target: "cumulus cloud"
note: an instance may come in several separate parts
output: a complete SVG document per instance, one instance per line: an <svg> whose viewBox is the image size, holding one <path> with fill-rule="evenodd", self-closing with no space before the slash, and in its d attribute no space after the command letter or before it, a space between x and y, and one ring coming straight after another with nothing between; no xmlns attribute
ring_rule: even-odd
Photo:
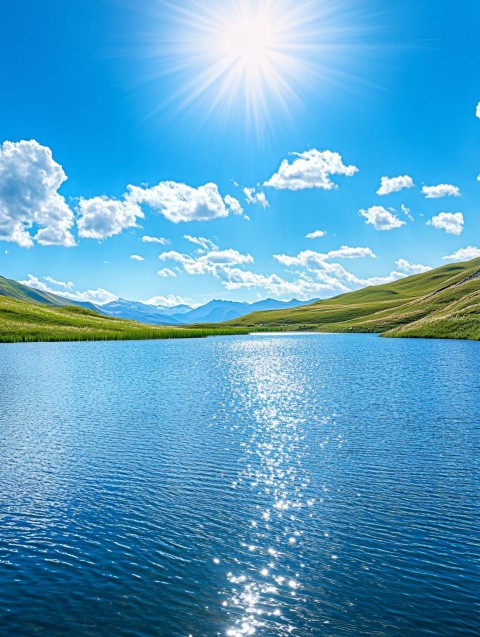
<svg viewBox="0 0 480 637"><path fill-rule="evenodd" d="M163 278L176 277L176 272L169 268L164 268L157 271L157 275Z"/></svg>
<svg viewBox="0 0 480 637"><path fill-rule="evenodd" d="M377 285L387 283L402 278L404 274L396 272L384 277L375 277L368 279L359 279L350 273L346 273L349 278L348 285L333 277L324 279L314 278L302 272L296 280L289 281L275 274L265 275L233 268L225 272L224 286L228 289L233 290L243 288L260 288L273 295L284 297L294 297L302 300L306 300L326 294L330 295L335 292L346 292L352 289L369 285Z"/></svg>
<svg viewBox="0 0 480 637"><path fill-rule="evenodd" d="M29 273L28 279L20 282L21 283L39 290L59 295L67 299L82 302L89 302L97 305L101 305L118 299L118 296L102 288L94 289L96 290L76 291L74 292L63 289L61 290L55 289L45 283L39 278ZM65 287L66 283L56 281L55 286ZM45 280L54 281L51 277L41 277Z"/></svg>
<svg viewBox="0 0 480 637"><path fill-rule="evenodd" d="M260 191L257 192L255 188L251 188L245 187L243 190L245 197L246 202L251 205L259 205L265 208L269 207L269 203L264 192Z"/></svg>
<svg viewBox="0 0 480 637"><path fill-rule="evenodd" d="M349 272L338 264L331 264L324 262L329 271L312 271L313 275L301 272L298 278L292 281L288 281L276 274L264 275L238 269L231 269L225 273L227 278L224 284L227 289L233 289L259 287L272 294L284 296L294 296L303 300L321 295L347 292L360 287L383 284L402 278L405 274L398 272L393 272L386 276L362 279Z"/></svg>
<svg viewBox="0 0 480 637"><path fill-rule="evenodd" d="M189 235L184 235L184 239L190 242L199 246L202 250L207 251L211 251L218 250L218 246L214 242L207 238L203 237L197 237Z"/></svg>
<svg viewBox="0 0 480 637"><path fill-rule="evenodd" d="M415 185L412 178L407 175L390 178L385 176L381 178L381 185L377 192L378 195L382 196L397 192L407 188L411 188Z"/></svg>
<svg viewBox="0 0 480 637"><path fill-rule="evenodd" d="M228 194L225 199L220 195L217 185L213 183L208 183L197 188L192 187L185 184L172 181L164 181L153 187L141 187L129 185L127 198L136 204L145 204L166 217L169 221L176 223L194 221L203 221L227 217L229 213L242 214L243 211L239 202Z"/></svg>
<svg viewBox="0 0 480 637"><path fill-rule="evenodd" d="M336 250L329 251L326 255L329 259L336 258L342 258L351 259L362 258L367 257L376 258L376 256L369 247L351 247L345 245Z"/></svg>
<svg viewBox="0 0 480 637"><path fill-rule="evenodd" d="M278 296L292 296L296 295L300 298L305 299L330 289L330 287L315 281L309 281L304 280L295 283L287 281L275 274L266 275L242 269L238 266L254 263L253 257L249 255L244 255L233 249L212 251L204 255L194 257L173 251L163 253L158 257L163 261L174 261L180 264L189 275L209 274L218 279L226 289L233 290L244 288L248 289L258 287L270 294Z"/></svg>
<svg viewBox="0 0 480 637"><path fill-rule="evenodd" d="M414 264L404 259L398 259L395 263L399 270L407 274L412 274L410 275L422 273L432 270L431 266L427 266L419 264Z"/></svg>
<svg viewBox="0 0 480 637"><path fill-rule="evenodd" d="M462 212L452 213L442 212L432 218L426 223L438 229L442 229L449 234L458 235L462 233L464 225L464 218Z"/></svg>
<svg viewBox="0 0 480 637"><path fill-rule="evenodd" d="M305 238L310 239L322 238L323 237L327 234L325 231L321 230L316 230L318 231L314 231L307 234Z"/></svg>
<svg viewBox="0 0 480 637"><path fill-rule="evenodd" d="M118 299L118 295L116 295L102 288L98 288L94 290L79 291L75 293L62 294L73 300L84 302L89 302L100 306Z"/></svg>
<svg viewBox="0 0 480 637"><path fill-rule="evenodd" d="M192 275L209 274L218 279L226 289L230 290L259 288L268 294L280 297L294 297L304 300L336 292L345 292L359 287L390 282L406 275L401 272L393 272L386 276L363 279L351 273L338 263L333 263L331 259L375 258L371 248L343 246L324 254L306 250L295 256L283 255L274 255L275 260L287 267L302 268L306 271L296 272L295 280L289 280L275 273L264 274L245 269L241 267L254 262L252 255L244 255L233 249L212 251L204 255L194 256L173 251L163 253L158 257L163 261L173 261L180 264L187 273Z"/></svg>
<svg viewBox="0 0 480 637"><path fill-rule="evenodd" d="M472 246L467 246L469 247L459 249L459 250L449 255L443 257L444 260L457 261L466 261L480 257L480 248Z"/></svg>
<svg viewBox="0 0 480 637"><path fill-rule="evenodd" d="M133 254L134 255L130 255L130 259L134 260L135 261L141 262L145 261L145 259L139 255Z"/></svg>
<svg viewBox="0 0 480 637"><path fill-rule="evenodd" d="M174 261L181 264L185 271L189 274L205 274L209 273L216 276L219 269L224 266L228 266L252 263L255 261L250 254L245 255L233 249L227 249L225 250L214 250L200 256L195 257L174 251L164 252L159 255L160 261Z"/></svg>
<svg viewBox="0 0 480 637"><path fill-rule="evenodd" d="M457 197L461 196L460 189L456 186L449 184L439 184L435 186L422 186L422 193L429 199L434 199L449 196Z"/></svg>
<svg viewBox="0 0 480 637"><path fill-rule="evenodd" d="M394 214L386 209L382 206L372 206L369 208L360 210L359 214L365 218L365 223L372 225L376 230L383 231L388 231L403 226L406 222L400 219Z"/></svg>
<svg viewBox="0 0 480 637"><path fill-rule="evenodd" d="M101 240L111 236L120 234L125 228L137 227L137 218L144 218L144 215L140 207L134 202L127 200L123 201L115 199L111 199L105 196L98 196L88 199L80 198L77 209L79 214L77 222L78 230L81 237Z"/></svg>
<svg viewBox="0 0 480 637"><path fill-rule="evenodd" d="M29 248L36 242L43 245L57 245L71 247L76 244L71 230L74 223L74 216L64 197L57 192L67 178L62 166L54 161L51 149L41 145L36 140L15 142L5 141L0 147L0 240L17 243L19 246Z"/></svg>
<svg viewBox="0 0 480 637"><path fill-rule="evenodd" d="M296 158L291 162L283 160L279 169L263 186L293 191L314 188L329 190L336 187L335 183L331 180L331 176L336 175L353 176L359 169L353 165L344 165L340 153L313 149L302 153L291 153Z"/></svg>
<svg viewBox="0 0 480 637"><path fill-rule="evenodd" d="M302 268L308 272L313 273L317 281L331 291L346 292L365 286L387 283L406 275L401 272L392 272L386 276L379 277L361 278L349 271L343 265L330 261L334 259L343 258L349 259L370 257L375 259L375 255L370 248L342 246L340 249L331 251L327 253L320 253L309 250L305 250L294 256L280 254L273 257L287 267L297 266Z"/></svg>
<svg viewBox="0 0 480 637"><path fill-rule="evenodd" d="M476 117L479 118L480 118L480 101L477 105L476 110Z"/></svg>
<svg viewBox="0 0 480 637"><path fill-rule="evenodd" d="M271 295L279 297L294 297L305 300L315 297L330 290L329 286L320 283L307 276L303 276L294 281L289 281L275 274L270 274L266 275L238 268L225 268L219 273L219 277L226 289L231 290L259 288Z"/></svg>
<svg viewBox="0 0 480 637"><path fill-rule="evenodd" d="M164 245L168 245L170 243L169 239L168 239L161 237L157 237L145 235L141 237L141 241L145 243L152 243Z"/></svg>

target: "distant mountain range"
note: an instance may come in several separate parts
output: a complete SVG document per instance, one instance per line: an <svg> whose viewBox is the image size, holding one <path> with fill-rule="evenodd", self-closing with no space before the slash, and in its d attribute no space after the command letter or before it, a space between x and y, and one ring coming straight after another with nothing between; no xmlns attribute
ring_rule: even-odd
<svg viewBox="0 0 480 637"><path fill-rule="evenodd" d="M170 311L179 309L177 313L180 317L182 314L182 308L186 308L187 314L192 308L188 306L178 306L174 308L158 307L139 302L135 302L122 299L116 299L118 300L99 306L98 310L104 314L111 316L133 320L143 323L162 325L178 325L183 322L177 320L174 315L170 315Z"/></svg>
<svg viewBox="0 0 480 637"><path fill-rule="evenodd" d="M184 305L169 307L148 305L140 302L134 302L118 299L118 300L101 306L100 311L105 314L121 318L126 318L140 322L163 325L181 325L208 322L215 323L231 320L244 316L252 312L276 309L287 309L312 303L315 300L307 301L301 301L294 299L287 302L268 299L252 303L217 300L213 300L202 306L194 308Z"/></svg>
<svg viewBox="0 0 480 637"><path fill-rule="evenodd" d="M10 279L5 278L0 276L0 296L9 296L20 300L35 302L56 307L68 305L77 305L106 315L133 320L141 323L161 325L183 325L203 322L214 323L237 319L253 312L270 310L285 309L311 304L315 299L307 301L292 300L287 302L268 299L252 303L217 300L213 300L202 306L194 308L184 304L171 307L163 306L157 306L121 299L100 306L87 302L75 301L59 295L39 290Z"/></svg>
<svg viewBox="0 0 480 637"><path fill-rule="evenodd" d="M213 300L202 306L193 309L185 304L172 307L158 306L118 299L118 300L104 305L99 308L102 313L120 318L126 318L144 323L163 325L181 325L198 323L202 322L215 323L236 319L246 315L252 312L276 309L287 309L312 303L315 300L307 301L301 301L294 299L287 302L268 299L252 303L217 300Z"/></svg>

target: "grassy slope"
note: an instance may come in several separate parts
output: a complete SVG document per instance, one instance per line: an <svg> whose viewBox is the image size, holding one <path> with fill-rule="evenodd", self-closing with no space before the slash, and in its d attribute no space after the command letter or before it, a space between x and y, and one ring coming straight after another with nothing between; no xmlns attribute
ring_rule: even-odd
<svg viewBox="0 0 480 637"><path fill-rule="evenodd" d="M480 339L480 278L475 278L480 272L480 258L468 262L450 264L429 272L413 276L385 285L370 287L294 309L254 313L223 324L224 326L247 327L251 329L291 330L313 330L325 332L379 332L389 336L412 336Z"/></svg>
<svg viewBox="0 0 480 637"><path fill-rule="evenodd" d="M43 304L28 302L0 295L0 342L57 341L88 340L120 340L182 338L239 333L244 333L248 331L215 326L215 329L203 328L190 329L171 327L151 326L112 317L107 317L77 306L52 307Z"/></svg>
<svg viewBox="0 0 480 637"><path fill-rule="evenodd" d="M0 297L4 296L14 298L20 300L44 304L51 306L59 307L71 304L76 305L84 306L90 309L94 309L93 305L89 303L76 303L58 295L51 293L35 289L10 279L0 276Z"/></svg>
<svg viewBox="0 0 480 637"><path fill-rule="evenodd" d="M243 333L254 330L314 330L324 332L378 332L390 336L402 336L480 339L480 258L466 263L450 264L430 272L409 277L389 284L367 288L297 308L254 313L222 324L204 324L188 327L169 327L145 325L126 320L100 315L77 306L52 307L45 304L45 299L28 298L28 301L3 296L12 284L16 295L37 293L26 286L15 287L15 282L0 278L0 342L79 340L119 340L197 337L222 334Z"/></svg>

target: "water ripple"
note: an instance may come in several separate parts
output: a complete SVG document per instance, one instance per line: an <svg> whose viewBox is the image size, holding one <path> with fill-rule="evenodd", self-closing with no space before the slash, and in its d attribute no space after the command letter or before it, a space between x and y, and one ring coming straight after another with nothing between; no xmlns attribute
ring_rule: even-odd
<svg viewBox="0 0 480 637"><path fill-rule="evenodd" d="M472 637L480 632L479 597L480 584L478 480L479 474L480 372L479 343L387 340L363 335L258 336L181 342L35 344L0 348L0 596L0 635L63 637L118 636L165 637L255 636L390 637Z"/></svg>

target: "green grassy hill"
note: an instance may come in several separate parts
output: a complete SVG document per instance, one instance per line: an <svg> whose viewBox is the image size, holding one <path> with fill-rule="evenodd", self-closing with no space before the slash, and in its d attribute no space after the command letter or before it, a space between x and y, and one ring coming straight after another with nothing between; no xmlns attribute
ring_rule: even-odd
<svg viewBox="0 0 480 637"><path fill-rule="evenodd" d="M227 326L257 329L333 332L375 332L390 336L409 336L480 339L480 258L468 262L450 264L426 273L416 275L384 285L370 287L298 308L254 313L223 324Z"/></svg>
<svg viewBox="0 0 480 637"><path fill-rule="evenodd" d="M0 276L0 297L4 296L21 300L43 304L55 307L59 307L67 305L76 305L94 310L97 309L93 304L89 303L75 302L61 296L49 292L41 291L10 279Z"/></svg>
<svg viewBox="0 0 480 637"><path fill-rule="evenodd" d="M88 309L70 305L66 299L35 290L0 277L0 342L83 340L116 340L180 338L227 334L243 334L253 331L265 331L374 332L387 336L400 337L462 338L480 340L480 258L467 262L447 265L429 272L409 277L384 285L370 287L296 308L258 312L221 324L200 324L192 326L167 327L142 324L99 314Z"/></svg>
<svg viewBox="0 0 480 637"><path fill-rule="evenodd" d="M104 316L87 309L76 306L55 307L35 302L29 302L0 295L0 342L60 341L159 339L202 337L206 336L249 332L247 330L217 327L213 328L194 328L150 326L127 320Z"/></svg>

